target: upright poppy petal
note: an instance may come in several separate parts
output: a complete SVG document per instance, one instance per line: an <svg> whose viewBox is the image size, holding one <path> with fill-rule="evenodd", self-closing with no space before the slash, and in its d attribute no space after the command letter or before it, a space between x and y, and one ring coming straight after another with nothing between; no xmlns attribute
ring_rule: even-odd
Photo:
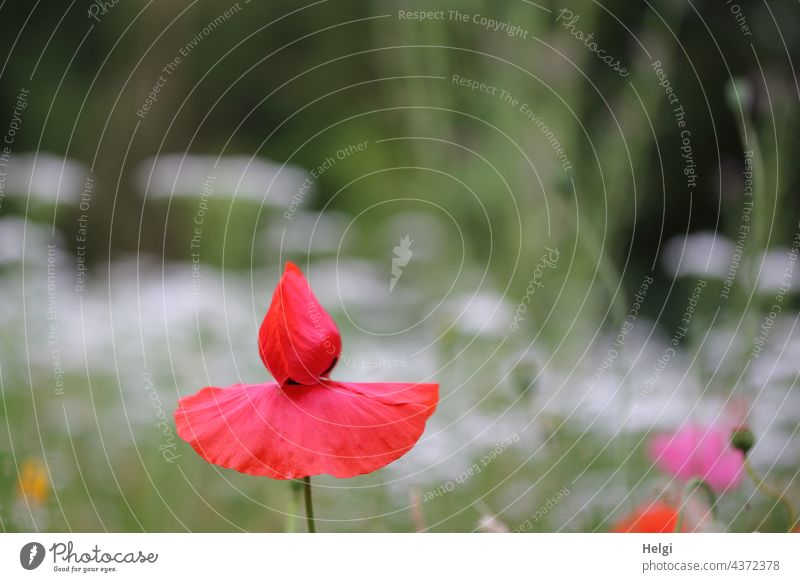
<svg viewBox="0 0 800 582"><path fill-rule="evenodd" d="M300 384L311 385L317 383L321 377L333 368L341 352L341 339L335 323L328 313L321 307L300 269L291 262L287 262L285 271L272 298L272 302L260 328L259 337L259 353L264 363L279 384L289 381Z"/></svg>
<svg viewBox="0 0 800 582"><path fill-rule="evenodd" d="M181 399L175 414L177 432L208 462L245 473L280 479L295 479L322 473L344 478L372 472L399 458L412 448L423 432L427 418L433 413L438 401L438 385L389 383L369 384L327 382L311 385L279 385L275 383L232 386L228 388L206 388L194 395Z"/></svg>

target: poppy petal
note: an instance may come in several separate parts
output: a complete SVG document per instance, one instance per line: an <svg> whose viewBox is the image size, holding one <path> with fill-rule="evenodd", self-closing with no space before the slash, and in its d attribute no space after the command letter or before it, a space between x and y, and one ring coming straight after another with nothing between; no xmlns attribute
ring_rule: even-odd
<svg viewBox="0 0 800 582"><path fill-rule="evenodd" d="M259 353L265 365L280 385L290 380L295 383L309 385L317 383L322 375L327 374L334 366L341 352L341 339L334 321L318 302L301 270L291 262L287 262L285 271L274 293L271 304L259 331Z"/></svg>
<svg viewBox="0 0 800 582"><path fill-rule="evenodd" d="M674 532L678 521L678 510L661 501L657 501L638 508L630 515L618 522L612 530L615 533L665 533ZM686 531L685 524L680 531Z"/></svg>
<svg viewBox="0 0 800 582"><path fill-rule="evenodd" d="M721 493L729 489L736 488L741 483L744 473L744 453L730 446L729 439L729 433L718 431L709 431L705 438L700 442L696 455L702 464L704 471L703 478L713 490Z"/></svg>
<svg viewBox="0 0 800 582"><path fill-rule="evenodd" d="M175 416L177 432L208 462L245 473L280 479L296 479L311 475L324 474L345 478L372 472L396 460L411 449L423 433L427 418L434 412L438 399L438 385L392 383L368 384L331 382L306 386L277 384L237 385L226 388L209 387L180 400Z"/></svg>
<svg viewBox="0 0 800 582"><path fill-rule="evenodd" d="M649 446L651 459L663 470L685 481L695 478L703 479L715 492L720 493L738 486L742 480L744 465L744 456L742 452L731 447L729 443L729 430L689 425L674 434L658 435L652 439Z"/></svg>

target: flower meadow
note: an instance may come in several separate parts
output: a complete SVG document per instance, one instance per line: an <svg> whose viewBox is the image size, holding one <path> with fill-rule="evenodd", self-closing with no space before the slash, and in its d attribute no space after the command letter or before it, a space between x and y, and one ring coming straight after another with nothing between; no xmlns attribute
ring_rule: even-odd
<svg viewBox="0 0 800 582"><path fill-rule="evenodd" d="M800 267L798 115L796 7L683 2L663 6L469 0L456 7L399 2L211 2L188 4L117 2L49 14L34 6L0 4L0 23L13 23L0 76L0 530L7 532L352 532L619 533L796 532L800 526Z"/></svg>

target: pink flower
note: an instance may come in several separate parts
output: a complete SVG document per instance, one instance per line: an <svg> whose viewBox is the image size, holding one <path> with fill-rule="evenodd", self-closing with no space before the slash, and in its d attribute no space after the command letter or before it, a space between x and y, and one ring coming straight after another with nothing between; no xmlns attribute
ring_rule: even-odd
<svg viewBox="0 0 800 582"><path fill-rule="evenodd" d="M730 444L730 430L696 425L689 425L673 434L656 436L650 441L649 454L658 467L684 481L698 478L703 480L717 493L736 487L741 481L744 465L744 456L742 452L733 448Z"/></svg>

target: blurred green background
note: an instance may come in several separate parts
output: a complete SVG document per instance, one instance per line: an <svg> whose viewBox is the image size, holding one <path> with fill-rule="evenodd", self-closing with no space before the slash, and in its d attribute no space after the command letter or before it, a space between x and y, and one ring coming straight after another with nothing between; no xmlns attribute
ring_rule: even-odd
<svg viewBox="0 0 800 582"><path fill-rule="evenodd" d="M267 376L257 355L256 333L285 260L296 260L342 331L345 354L333 378L372 381L433 379L441 384L441 405L416 449L383 471L348 481L318 478L317 511L322 531L473 531L488 514L514 530L564 487L570 492L534 524L534 531L602 531L632 508L656 496L675 496L680 487L653 468L644 450L649 434L676 428L688 418L711 424L723 418L747 419L759 439L752 460L777 486L799 501L798 301L789 268L800 220L797 105L798 5L742 1L736 14L724 2L410 2L120 2L115 3L1 3L0 131L7 147L0 185L0 390L0 524L4 530L284 531L297 512L289 485L209 467L171 432L174 402L204 386L263 381ZM742 531L783 528L781 511L748 484L724 497L714 529ZM651 392L642 389L677 330L699 279L707 282L685 335ZM515 442L475 477L428 501L424 500L512 436ZM414 255L390 289L393 252L407 235ZM589 47L592 42L629 71L620 76ZM625 341L615 344L634 305L641 305ZM770 330L762 353L752 353L765 321ZM442 16L419 22L404 14L434 10ZM541 268L540 258L554 249L558 262ZM644 298L634 298L651 276Z"/></svg>

